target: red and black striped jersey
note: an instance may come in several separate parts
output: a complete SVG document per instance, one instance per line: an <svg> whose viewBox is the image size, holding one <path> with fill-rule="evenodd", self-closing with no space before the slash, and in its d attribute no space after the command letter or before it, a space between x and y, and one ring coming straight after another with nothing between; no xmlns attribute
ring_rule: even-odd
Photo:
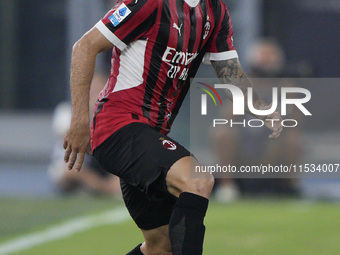
<svg viewBox="0 0 340 255"><path fill-rule="evenodd" d="M222 0L124 0L118 2L116 6L106 14L104 18L96 24L96 28L114 45L112 57L111 74L105 87L100 94L95 111L95 115L92 127L92 148L94 149L118 129L132 122L143 122L148 124L163 133L168 133L189 88L190 77L194 77L201 62L204 57L210 60L225 60L238 57L233 44L233 30L229 13Z"/></svg>

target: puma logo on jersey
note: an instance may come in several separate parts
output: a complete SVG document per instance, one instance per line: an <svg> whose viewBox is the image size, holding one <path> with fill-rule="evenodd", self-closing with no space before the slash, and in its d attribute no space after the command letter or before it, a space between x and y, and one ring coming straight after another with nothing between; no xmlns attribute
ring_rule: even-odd
<svg viewBox="0 0 340 255"><path fill-rule="evenodd" d="M173 23L173 28L177 29L180 37L181 35L181 29L183 24L179 25L181 26L179 28L178 25L175 23Z"/></svg>

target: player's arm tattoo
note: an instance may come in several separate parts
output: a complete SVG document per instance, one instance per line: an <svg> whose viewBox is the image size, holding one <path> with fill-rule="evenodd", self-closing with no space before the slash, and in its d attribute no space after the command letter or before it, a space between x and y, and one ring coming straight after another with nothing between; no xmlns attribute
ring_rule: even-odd
<svg viewBox="0 0 340 255"><path fill-rule="evenodd" d="M232 59L221 61L211 61L213 67L218 77L222 83L235 85L241 89L245 97L245 108L248 113L250 113L247 103L247 88L252 86L252 84L243 71L238 58L234 58L236 59ZM255 91L253 91L253 106L257 109L267 104L261 100ZM232 95L230 91L226 90L227 95L232 101Z"/></svg>

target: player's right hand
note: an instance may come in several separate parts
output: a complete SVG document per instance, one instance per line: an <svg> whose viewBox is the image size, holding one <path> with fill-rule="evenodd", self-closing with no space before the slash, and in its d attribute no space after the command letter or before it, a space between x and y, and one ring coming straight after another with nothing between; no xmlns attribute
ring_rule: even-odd
<svg viewBox="0 0 340 255"><path fill-rule="evenodd" d="M65 150L65 154L64 159L65 163L68 163L68 169L71 170L73 169L78 172L80 171L85 158L85 153L91 154L90 143L90 129L88 124L84 125L71 124L71 126L65 135L64 142L63 146ZM77 164L75 164L76 162L77 160Z"/></svg>

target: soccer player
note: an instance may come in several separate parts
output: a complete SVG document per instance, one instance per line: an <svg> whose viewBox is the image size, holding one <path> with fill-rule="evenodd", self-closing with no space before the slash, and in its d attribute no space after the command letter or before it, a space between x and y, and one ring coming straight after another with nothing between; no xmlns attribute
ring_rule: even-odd
<svg viewBox="0 0 340 255"><path fill-rule="evenodd" d="M142 232L145 242L139 245L127 254L188 255L198 255L202 253L205 228L203 223L208 205L208 199L214 183L213 177L208 174L202 178L191 178L190 169L200 164L185 148L167 136L189 87L190 78L194 76L204 56L211 61L219 78L224 82L239 81L233 83L245 91L251 84L246 81L233 44L233 32L228 10L221 0L122 0L115 7L74 45L72 56L71 73L72 121L64 140L65 158L69 168L79 171L83 162L85 153L90 151L90 137L93 154L104 169L120 177L123 197L130 214ZM89 89L95 65L95 59L98 53L113 48L111 75L97 102L90 134L88 113ZM282 129L278 121L272 128L270 123L266 123L273 131L271 138L278 137ZM254 95L254 104L257 109L265 109L270 107ZM280 115L276 112L262 119L279 119Z"/></svg>

